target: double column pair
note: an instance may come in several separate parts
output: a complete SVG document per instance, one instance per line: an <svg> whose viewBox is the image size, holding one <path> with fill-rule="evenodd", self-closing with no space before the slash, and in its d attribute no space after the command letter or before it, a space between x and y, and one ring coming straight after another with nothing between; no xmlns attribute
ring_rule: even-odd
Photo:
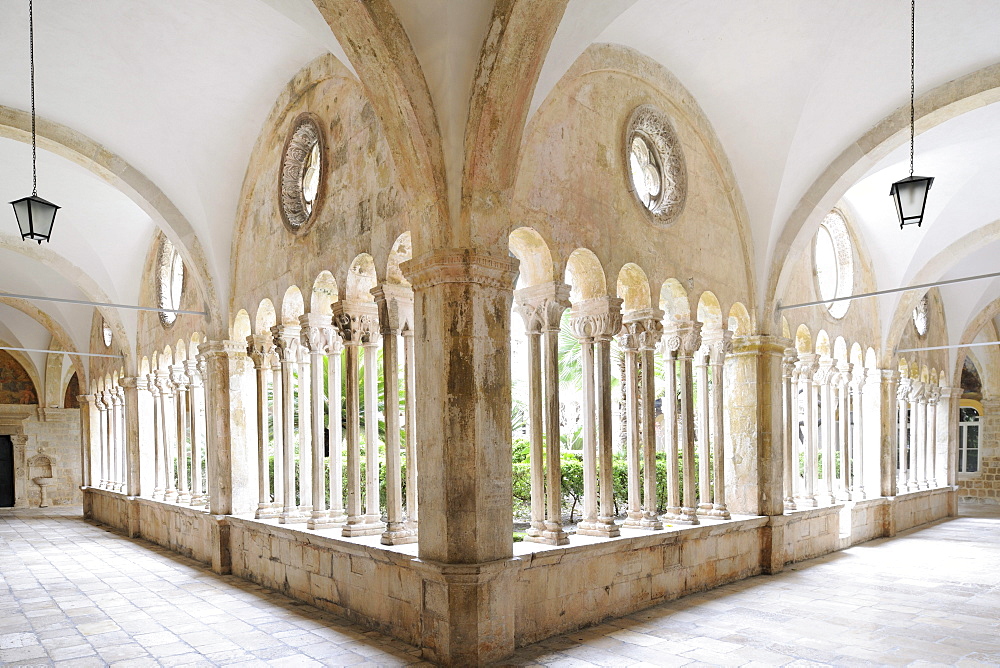
<svg viewBox="0 0 1000 668"><path fill-rule="evenodd" d="M116 384L94 394L94 404L98 412L98 421L100 438L99 457L99 488L121 492L125 490L126 454L125 441L124 389Z"/></svg>
<svg viewBox="0 0 1000 668"><path fill-rule="evenodd" d="M897 390L897 418L898 474L897 487L899 491L915 491L937 487L936 447L937 425L937 407L941 392L939 386L907 378L901 378Z"/></svg>
<svg viewBox="0 0 1000 668"><path fill-rule="evenodd" d="M205 399L203 378L204 362L199 359L190 359L160 369L144 377L137 378L137 389L149 391L153 399L154 499L197 507L208 506L207 484L202 475L203 464L206 460L204 445L206 441ZM190 458L190 473L188 468Z"/></svg>

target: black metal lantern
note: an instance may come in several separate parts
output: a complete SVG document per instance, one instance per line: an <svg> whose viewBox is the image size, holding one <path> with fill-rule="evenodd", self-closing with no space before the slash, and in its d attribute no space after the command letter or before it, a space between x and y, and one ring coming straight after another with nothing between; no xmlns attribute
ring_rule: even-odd
<svg viewBox="0 0 1000 668"><path fill-rule="evenodd" d="M36 240L40 245L43 240L49 240L56 213L60 207L34 195L11 202L20 230L23 239Z"/></svg>
<svg viewBox="0 0 1000 668"><path fill-rule="evenodd" d="M34 83L33 26L33 0L29 0L29 42L31 97L32 147L33 188L30 196L11 202L23 239L36 240L40 245L43 240L49 241L56 213L60 207L37 196L36 121Z"/></svg>
<svg viewBox="0 0 1000 668"><path fill-rule="evenodd" d="M892 185L890 193L894 199L901 228L906 225L913 224L920 226L923 218L928 193L934 181L934 177L912 176L896 182Z"/></svg>
<svg viewBox="0 0 1000 668"><path fill-rule="evenodd" d="M928 193L934 181L934 177L914 176L914 144L915 134L914 130L915 122L914 104L915 24L915 0L911 0L911 49L910 70L911 78L910 101L910 166L909 177L893 183L890 192L894 200L901 229L907 225L915 224L919 227L923 220Z"/></svg>

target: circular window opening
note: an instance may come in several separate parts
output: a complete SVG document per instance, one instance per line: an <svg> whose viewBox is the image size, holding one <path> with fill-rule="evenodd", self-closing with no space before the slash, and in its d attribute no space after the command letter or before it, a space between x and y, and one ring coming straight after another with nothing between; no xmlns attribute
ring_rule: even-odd
<svg viewBox="0 0 1000 668"><path fill-rule="evenodd" d="M296 232L301 231L311 219L314 211L318 206L324 180L322 135L317 122L311 115L305 114L298 118L287 141L283 157L281 176L281 208L284 221L288 228Z"/></svg>
<svg viewBox="0 0 1000 668"><path fill-rule="evenodd" d="M686 172L680 145L670 121L662 111L650 105L642 105L633 111L626 127L626 159L629 188L656 223L666 225L672 222L682 210L686 194Z"/></svg>
<svg viewBox="0 0 1000 668"><path fill-rule="evenodd" d="M159 308L168 310L159 312L160 321L165 326L170 326L175 322L177 314L171 311L179 309L183 289L184 275L183 262L179 254L168 239L164 239L161 244L159 255L157 277L157 294Z"/></svg>
<svg viewBox="0 0 1000 668"><path fill-rule="evenodd" d="M927 334L928 328L928 296L925 294L918 303L913 312L913 322L919 336L923 337Z"/></svg>
<svg viewBox="0 0 1000 668"><path fill-rule="evenodd" d="M106 320L102 319L102 337L105 347L109 348L112 342L113 336L112 330Z"/></svg>
<svg viewBox="0 0 1000 668"><path fill-rule="evenodd" d="M837 212L831 212L822 221L815 237L814 250L814 266L818 291L821 300L829 300L850 295L853 290L853 253L846 224L842 216ZM846 314L850 306L850 300L828 302L827 307L831 316L838 319Z"/></svg>

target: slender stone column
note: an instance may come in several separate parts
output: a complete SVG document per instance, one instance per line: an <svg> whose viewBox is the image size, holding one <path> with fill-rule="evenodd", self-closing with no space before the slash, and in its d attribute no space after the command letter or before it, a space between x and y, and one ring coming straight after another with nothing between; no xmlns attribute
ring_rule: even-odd
<svg viewBox="0 0 1000 668"><path fill-rule="evenodd" d="M184 365L187 382L187 409L189 417L189 430L192 472L191 487L191 504L194 508L206 505L205 484L202 475L202 464L204 460L204 385L198 359L188 359Z"/></svg>
<svg viewBox="0 0 1000 668"><path fill-rule="evenodd" d="M577 534L613 537L620 535L620 530L614 519L613 477L612 462L614 443L612 416L610 347L611 338L619 333L622 321L621 310L622 299L601 296L574 304L572 315L574 333L583 340L590 339L594 341L595 359L591 362L595 370L594 407L597 416L595 429L597 458L597 477L599 481L599 502L596 522L583 521L578 525ZM585 441L585 478L587 466L586 459L587 444ZM589 413L584 420L590 419Z"/></svg>
<svg viewBox="0 0 1000 668"><path fill-rule="evenodd" d="M343 343L339 331L335 327L329 331L327 354L328 362L327 385L329 423L329 476L330 504L329 517L332 524L340 527L347 522L347 515L344 509L344 498L342 476L342 438L343 410L341 405L342 395L342 363Z"/></svg>
<svg viewBox="0 0 1000 668"><path fill-rule="evenodd" d="M943 485L954 487L957 483L958 431L959 401L963 392L961 388L942 387L938 408L937 420L939 427L939 436L943 466ZM953 514L958 510L953 505Z"/></svg>
<svg viewBox="0 0 1000 668"><path fill-rule="evenodd" d="M666 459L666 474L668 489L667 511L661 517L662 521L675 522L680 520L680 484L677 465L678 459L677 398L676 380L677 376L677 353L680 343L680 338L673 334L668 333L661 345L661 353L664 357L665 373L665 391L663 404L665 449Z"/></svg>
<svg viewBox="0 0 1000 668"><path fill-rule="evenodd" d="M331 314L310 313L299 318L302 328L301 342L310 357L310 368L311 430L311 498L312 508L306 528L314 530L334 527L338 524L332 520L326 505L326 475L324 469L325 450L324 437L323 376L324 359L330 350L334 333ZM335 414L331 405L331 417ZM331 418L331 433L334 426Z"/></svg>
<svg viewBox="0 0 1000 668"><path fill-rule="evenodd" d="M851 501L853 453L851 447L851 433L849 403L850 382L853 364L840 361L838 365L838 373L836 390L839 403L838 408L839 418L837 422L838 444L840 452L840 480L839 501Z"/></svg>
<svg viewBox="0 0 1000 668"><path fill-rule="evenodd" d="M830 358L824 358L820 360L816 380L820 388L821 414L820 420L822 455L822 490L820 498L824 504L836 504L836 497L834 491L834 481L836 477L836 464L834 456L835 420L833 389L837 382L837 373L834 360Z"/></svg>
<svg viewBox="0 0 1000 668"><path fill-rule="evenodd" d="M84 394L76 396L80 407L81 423L81 487L95 487L93 477L92 454L95 450L95 443L99 441L99 431L98 418L94 418L97 411L94 394Z"/></svg>
<svg viewBox="0 0 1000 668"><path fill-rule="evenodd" d="M583 371L583 388L584 392L582 413L583 423L583 478L584 496L582 516L576 531L582 535L600 535L597 518L598 511L597 490L597 440L595 372L593 323L588 317L576 317L577 307L574 307L574 315L571 321L571 326L581 345L581 363Z"/></svg>
<svg viewBox="0 0 1000 668"><path fill-rule="evenodd" d="M405 423L406 486L406 514L408 527L416 534L419 526L418 479L418 458L417 433L415 428L416 414L414 407L416 400L416 381L414 339L414 330L412 326L408 326L401 331L404 343L405 395L404 419Z"/></svg>
<svg viewBox="0 0 1000 668"><path fill-rule="evenodd" d="M710 398L711 417L710 421L713 458L713 503L709 515L723 519L730 519L731 515L727 509L725 487L725 440L724 417L725 358L732 350L732 333L728 330L719 330L712 333L712 337L709 341L709 359L712 375L712 384Z"/></svg>
<svg viewBox="0 0 1000 668"><path fill-rule="evenodd" d="M801 507L809 508L817 506L815 487L817 472L817 431L815 382L814 377L818 369L818 356L814 353L799 353L798 376L801 386L800 395L800 401L804 402L804 410L800 411L803 416L804 453L803 494L797 505Z"/></svg>
<svg viewBox="0 0 1000 668"><path fill-rule="evenodd" d="M272 334L271 339L271 425L273 472L268 471L268 475L272 479L273 497L271 517L277 518L281 514L284 498L284 460L285 440L283 415L284 411L284 399L282 387L281 368L281 362L279 352L274 345L274 339Z"/></svg>
<svg viewBox="0 0 1000 668"><path fill-rule="evenodd" d="M635 319L639 312L633 312L630 326L635 328L638 337L641 362L641 408L644 500L643 505L643 517L639 528L650 530L660 530L664 528L658 512L657 477L656 473L655 388L655 351L662 335L662 324L663 312L657 309L650 309L642 312L643 319Z"/></svg>
<svg viewBox="0 0 1000 668"><path fill-rule="evenodd" d="M918 465L919 461L920 437L920 429L918 411L918 401L922 388L922 383L913 379L910 392L907 398L909 403L909 419L908 460L907 464L908 470L908 491L916 491L920 489L918 477L919 473Z"/></svg>
<svg viewBox="0 0 1000 668"><path fill-rule="evenodd" d="M677 328L681 338L678 353L678 360L680 364L680 400L681 424L678 432L683 462L683 496L680 517L676 522L680 523L699 524L696 513L697 497L695 490L695 443L692 366L693 357L701 346L701 322L687 322Z"/></svg>
<svg viewBox="0 0 1000 668"><path fill-rule="evenodd" d="M268 446L269 442L267 393L268 389L267 385L271 367L270 357L273 353L273 338L266 335L259 334L247 336L248 354L254 365L257 392L255 406L257 414L258 505L255 514L255 518L262 519L275 517L270 487Z"/></svg>
<svg viewBox="0 0 1000 668"><path fill-rule="evenodd" d="M797 352L795 348L785 348L782 360L782 407L783 429L783 478L784 508L786 512L796 510L795 500L796 488L795 482L798 476L797 455L797 425L796 394L794 390L796 386L796 370Z"/></svg>
<svg viewBox="0 0 1000 668"><path fill-rule="evenodd" d="M863 397L867 374L867 370L861 368L854 371L849 389L851 394L851 414L853 425L849 437L849 449L851 453L854 470L852 492L854 500L864 500L866 497L864 485L865 476L864 465L866 457L864 420L865 414Z"/></svg>
<svg viewBox="0 0 1000 668"><path fill-rule="evenodd" d="M898 441L898 385L899 375L897 371L891 370L878 370L880 383L879 391L880 405L879 423L880 429L880 456L879 460L881 471L880 495L887 497L894 497L898 492Z"/></svg>
<svg viewBox="0 0 1000 668"><path fill-rule="evenodd" d="M153 500L163 500L165 493L165 471L162 451L165 446L163 439L164 434L162 422L163 422L162 407L157 379L155 373L149 373L147 377L147 386L152 399L153 410L154 472L154 487L152 496Z"/></svg>
<svg viewBox="0 0 1000 668"><path fill-rule="evenodd" d="M122 491L122 475L121 456L123 449L121 445L122 438L121 425L122 404L118 386L114 385L109 392L110 407L108 412L109 422L109 468L110 472L108 489L115 491Z"/></svg>
<svg viewBox="0 0 1000 668"><path fill-rule="evenodd" d="M300 335L300 327L296 324L281 324L273 327L272 332L281 367L281 377L280 382L282 389L281 406L283 429L283 454L282 458L283 484L282 510L279 516L279 523L294 523L307 521L299 514L296 499L295 464L296 460L295 453L296 442L294 429L295 423L295 396L294 373L299 359Z"/></svg>
<svg viewBox="0 0 1000 668"><path fill-rule="evenodd" d="M312 425L311 372L310 351L300 341L297 352L298 364L298 374L295 383L297 390L297 399L296 403L299 433L298 476L298 513L301 522L307 522L312 515L313 451Z"/></svg>
<svg viewBox="0 0 1000 668"><path fill-rule="evenodd" d="M127 488L129 461L128 444L126 426L126 398L125 389L121 383L126 380L120 377L115 392L117 399L117 406L116 423L118 436L117 455L118 480L116 490L125 494Z"/></svg>
<svg viewBox="0 0 1000 668"><path fill-rule="evenodd" d="M108 487L107 460L107 448L108 432L107 411L108 407L105 393L103 390L95 394L95 403L98 413L99 454L98 463L98 488L105 489Z"/></svg>
<svg viewBox="0 0 1000 668"><path fill-rule="evenodd" d="M171 380L175 389L175 410L177 441L177 467L178 491L176 500L177 504L191 504L191 497L188 483L187 466L187 451L188 429L190 422L188 415L188 404L187 397L190 381L184 372L183 364L179 363L171 367Z"/></svg>
<svg viewBox="0 0 1000 668"><path fill-rule="evenodd" d="M697 514L702 515L709 515L712 508L712 487L710 474L711 460L710 435L709 420L710 416L708 362L709 351L703 340L703 344L694 354L694 362L693 367L697 392L697 405L694 410L697 422L696 439L698 458L698 499Z"/></svg>
<svg viewBox="0 0 1000 668"><path fill-rule="evenodd" d="M372 432L377 435L377 410L374 397L377 386L375 351L380 337L377 306L374 302L348 302L342 300L334 304L334 321L347 348L345 369L346 379L347 443L348 488L347 495L347 522L342 531L344 537L382 534L385 528L378 512L378 479L377 438L371 437ZM360 434L360 409L359 354L363 346L365 354L366 480L366 496L370 496L374 480L374 512L371 498L367 499L367 513L362 513Z"/></svg>
<svg viewBox="0 0 1000 668"><path fill-rule="evenodd" d="M915 490L927 489L926 470L927 416L925 390L925 383L918 381L915 385L915 391L912 395L912 411L914 443L912 449L914 454L912 479Z"/></svg>
<svg viewBox="0 0 1000 668"><path fill-rule="evenodd" d="M545 495L543 393L541 334L542 320L536 305L524 299L523 289L514 292L515 310L522 316L528 343L528 369L529 389L528 412L530 455L530 525L526 531L526 540L533 542L543 542L542 535L545 529Z"/></svg>
<svg viewBox="0 0 1000 668"><path fill-rule="evenodd" d="M627 516L622 526L626 528L640 528L643 516L641 505L642 488L640 474L641 442L641 427L639 419L638 335L626 325L624 332L619 338L619 345L624 350L625 360L626 423L624 427L627 439L627 489L628 499Z"/></svg>
<svg viewBox="0 0 1000 668"><path fill-rule="evenodd" d="M403 514L401 452L399 411L399 371L401 331L404 326L412 327L412 291L406 285L386 283L372 289L378 307L383 351L383 364L386 449L386 527L380 539L382 544L388 545L412 543L418 540L413 530L405 523Z"/></svg>
<svg viewBox="0 0 1000 668"><path fill-rule="evenodd" d="M898 415L897 419L898 435L897 439L898 449L897 463L898 467L898 475L897 488L900 494L909 491L910 482L909 475L909 449L908 424L909 396L912 391L912 381L908 378L903 377L898 380L897 395Z"/></svg>
<svg viewBox="0 0 1000 668"><path fill-rule="evenodd" d="M173 388L170 381L168 368L163 367L156 372L156 380L160 393L162 444L163 469L165 478L164 501L171 502L176 501L177 493L173 463L172 451L176 449L175 433L173 428L174 418L172 410L173 400Z"/></svg>
<svg viewBox="0 0 1000 668"><path fill-rule="evenodd" d="M199 354L197 358L197 376L201 385L195 387L195 406L198 414L199 442L204 444L205 472L202 500L202 505L207 511L210 507L210 486L208 481L211 474L213 462L212 456L209 451L210 443L207 436L208 424L208 405L206 388L207 362L203 355ZM252 420L247 420L243 430L253 430ZM252 396L253 388L240 388L245 392L249 391ZM249 360L243 360L240 365L245 365ZM248 404L250 400L246 400L243 404ZM247 454L253 454L251 449Z"/></svg>
<svg viewBox="0 0 1000 668"><path fill-rule="evenodd" d="M930 488L938 488L937 465L938 431L938 423L937 419L938 407L939 402L942 395L940 387L932 384L929 388L927 408L928 412L927 424L928 456L928 465L929 469L928 484Z"/></svg>

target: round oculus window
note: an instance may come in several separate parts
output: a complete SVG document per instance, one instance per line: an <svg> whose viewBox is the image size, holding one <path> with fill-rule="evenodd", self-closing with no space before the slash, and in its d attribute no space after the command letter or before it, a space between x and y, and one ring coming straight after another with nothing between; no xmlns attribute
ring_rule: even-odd
<svg viewBox="0 0 1000 668"><path fill-rule="evenodd" d="M642 105L633 110L626 127L626 162L629 188L656 223L666 225L674 221L682 210L686 194L686 174L684 160L676 134L667 116L653 105Z"/></svg>
<svg viewBox="0 0 1000 668"><path fill-rule="evenodd" d="M311 115L303 114L298 118L286 143L281 170L281 208L284 221L291 230L300 232L310 220L319 203L323 182L323 146L322 135L317 122Z"/></svg>
<svg viewBox="0 0 1000 668"><path fill-rule="evenodd" d="M827 215L821 223L814 238L814 269L816 277L816 286L821 300L829 300L850 295L853 289L853 252L846 223L840 213L834 211ZM832 318L841 319L847 312L851 302L848 300L830 301L826 306Z"/></svg>
<svg viewBox="0 0 1000 668"><path fill-rule="evenodd" d="M180 255L169 240L163 239L160 248L156 278L157 282L157 296L159 308L166 310L159 312L160 321L165 326L170 326L175 322L177 315L173 310L179 309L183 289L184 277L184 266Z"/></svg>
<svg viewBox="0 0 1000 668"><path fill-rule="evenodd" d="M102 319L102 337L105 347L110 347L113 339L113 334L111 329L107 321Z"/></svg>
<svg viewBox="0 0 1000 668"><path fill-rule="evenodd" d="M918 303L914 310L912 315L914 325L919 336L923 337L927 334L928 328L928 296L925 294Z"/></svg>

